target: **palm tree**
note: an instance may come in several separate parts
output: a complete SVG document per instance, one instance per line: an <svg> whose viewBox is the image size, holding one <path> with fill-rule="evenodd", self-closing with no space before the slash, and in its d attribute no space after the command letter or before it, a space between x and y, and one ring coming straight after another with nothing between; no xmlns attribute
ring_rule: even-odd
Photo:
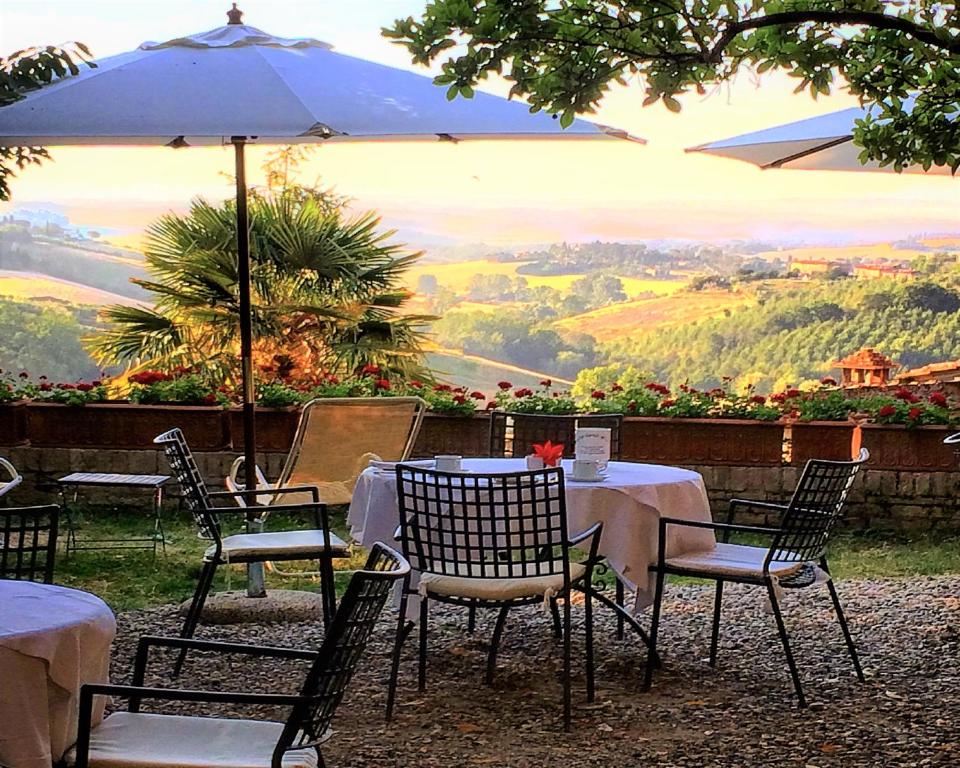
<svg viewBox="0 0 960 768"><path fill-rule="evenodd" d="M410 294L401 284L402 273L421 256L389 241L395 232L379 230L380 220L372 212L348 219L339 205L331 205L329 194L294 185L275 192L253 193L250 200L251 279L255 361L262 366L276 366L304 377L324 372L351 372L366 364L374 364L390 374L408 376L422 374L422 325L433 318L402 313ZM188 215L164 215L148 229L145 253L147 270L154 279L134 281L156 297L153 306L108 306L100 313L108 328L85 341L100 364L125 363L140 367L195 367L217 383L235 383L238 378L239 319L235 213L232 201L215 206L201 199L193 203Z"/></svg>

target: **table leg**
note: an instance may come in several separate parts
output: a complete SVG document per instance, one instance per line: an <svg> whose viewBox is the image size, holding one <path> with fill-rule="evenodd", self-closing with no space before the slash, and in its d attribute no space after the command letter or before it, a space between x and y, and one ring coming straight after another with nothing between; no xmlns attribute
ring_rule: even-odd
<svg viewBox="0 0 960 768"><path fill-rule="evenodd" d="M153 555L156 556L156 544L158 536L161 543L162 549L164 556L167 554L166 547L165 533L163 527L162 518L163 488L159 486L155 489L154 498L154 512L155 518L154 541Z"/></svg>

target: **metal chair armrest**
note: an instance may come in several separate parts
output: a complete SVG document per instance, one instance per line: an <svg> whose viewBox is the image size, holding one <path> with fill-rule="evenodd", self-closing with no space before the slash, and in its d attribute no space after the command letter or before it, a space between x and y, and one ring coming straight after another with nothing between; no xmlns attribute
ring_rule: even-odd
<svg viewBox="0 0 960 768"><path fill-rule="evenodd" d="M603 523L598 521L585 530L569 538L568 545L575 546L590 538L590 548L588 558L588 562L593 563L597 561L597 555L603 527Z"/></svg>
<svg viewBox="0 0 960 768"><path fill-rule="evenodd" d="M213 491L208 494L210 498L225 498L256 499L257 496L268 495L275 496L292 493L301 493L310 492L313 498L312 503L320 503L320 497L319 488L315 486L303 485L293 486L262 488L248 490L244 489ZM270 505L271 511L277 505Z"/></svg>
<svg viewBox="0 0 960 768"><path fill-rule="evenodd" d="M224 704L255 704L271 706L291 706L309 701L307 697L289 694L272 694L156 688L152 687L105 684L85 684L81 687L79 704L78 735L76 746L76 768L88 768L90 734L92 727L93 700L95 696L116 696L122 698L129 698L131 702L131 711L138 711L140 699L146 698L164 701L179 701ZM136 700L137 706L133 706Z"/></svg>

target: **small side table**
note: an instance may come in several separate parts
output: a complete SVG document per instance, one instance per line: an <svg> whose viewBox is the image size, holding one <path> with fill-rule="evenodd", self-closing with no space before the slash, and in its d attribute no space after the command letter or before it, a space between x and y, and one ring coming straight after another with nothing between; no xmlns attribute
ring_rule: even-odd
<svg viewBox="0 0 960 768"><path fill-rule="evenodd" d="M161 515L163 499L163 487L171 478L166 475L143 475L108 473L92 473L76 472L57 479L69 529L66 541L66 553L68 557L71 551L109 549L152 549L155 558L158 541L166 555L166 544ZM152 536L122 539L98 539L78 545L76 537L76 526L69 506L66 502L66 492L72 488L72 502L76 504L81 487L105 487L152 490L154 530Z"/></svg>

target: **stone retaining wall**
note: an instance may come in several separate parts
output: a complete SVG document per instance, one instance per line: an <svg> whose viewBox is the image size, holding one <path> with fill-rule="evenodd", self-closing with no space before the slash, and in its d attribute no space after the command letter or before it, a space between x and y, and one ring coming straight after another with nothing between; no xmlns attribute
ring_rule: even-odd
<svg viewBox="0 0 960 768"><path fill-rule="evenodd" d="M867 468L852 492L847 514L850 526L890 529L960 531L960 472L940 469L901 469ZM0 453L14 463L24 476L24 485L11 494L10 504L46 503L54 498L56 478L75 471L89 471L164 475L168 470L162 453L151 449L59 448L22 445L0 448ZM788 499L802 468L785 463L781 465L683 464L702 474L717 515L724 516L727 501L735 497L774 500ZM487 454L487 419L426 418L414 455L427 456L450 452L476 456ZM221 487L233 460L240 454L235 449L195 452L198 465L211 487ZM114 490L86 490L82 498L89 503L150 503L145 494L132 493L123 498ZM286 454L276 451L261 455L260 463L268 477L278 476ZM754 515L740 520L746 523L773 522ZM647 458L625 455L626 460Z"/></svg>

